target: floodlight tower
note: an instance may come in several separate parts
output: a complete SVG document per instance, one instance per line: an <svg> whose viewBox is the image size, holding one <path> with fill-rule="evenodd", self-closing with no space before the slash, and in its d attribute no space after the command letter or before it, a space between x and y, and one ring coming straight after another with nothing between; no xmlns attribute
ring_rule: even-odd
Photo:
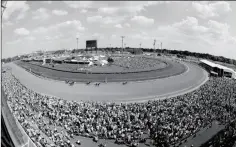
<svg viewBox="0 0 236 147"><path fill-rule="evenodd" d="M123 53L123 40L125 37L126 36L121 36L122 40L122 55Z"/></svg>

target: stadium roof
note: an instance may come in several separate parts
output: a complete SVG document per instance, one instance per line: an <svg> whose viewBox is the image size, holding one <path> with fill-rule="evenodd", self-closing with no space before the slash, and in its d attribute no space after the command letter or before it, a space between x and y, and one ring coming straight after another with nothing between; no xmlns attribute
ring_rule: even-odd
<svg viewBox="0 0 236 147"><path fill-rule="evenodd" d="M201 62L206 64L212 67L216 67L222 69L227 72L235 73L235 71L233 69L220 65L209 61L204 59L200 60Z"/></svg>

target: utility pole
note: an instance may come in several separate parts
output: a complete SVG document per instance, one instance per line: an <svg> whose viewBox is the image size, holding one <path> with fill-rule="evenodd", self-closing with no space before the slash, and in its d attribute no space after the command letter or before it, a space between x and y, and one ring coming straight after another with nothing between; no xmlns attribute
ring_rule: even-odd
<svg viewBox="0 0 236 147"><path fill-rule="evenodd" d="M123 53L123 40L125 37L126 36L121 36L122 40L122 55Z"/></svg>
<svg viewBox="0 0 236 147"><path fill-rule="evenodd" d="M78 38L76 38L77 42L77 51L78 49Z"/></svg>
<svg viewBox="0 0 236 147"><path fill-rule="evenodd" d="M126 48L126 43L124 43L124 48Z"/></svg>
<svg viewBox="0 0 236 147"><path fill-rule="evenodd" d="M138 44L140 45L140 50L141 48L142 43Z"/></svg>

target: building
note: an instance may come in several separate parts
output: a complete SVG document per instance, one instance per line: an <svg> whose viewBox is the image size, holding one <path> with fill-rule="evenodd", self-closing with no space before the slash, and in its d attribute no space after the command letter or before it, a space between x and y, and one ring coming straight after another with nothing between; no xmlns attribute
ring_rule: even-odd
<svg viewBox="0 0 236 147"><path fill-rule="evenodd" d="M64 63L64 59L53 59L52 61L53 63L60 64Z"/></svg>
<svg viewBox="0 0 236 147"><path fill-rule="evenodd" d="M44 58L43 61L45 63L51 63L52 61L52 59L50 58Z"/></svg>
<svg viewBox="0 0 236 147"><path fill-rule="evenodd" d="M207 70L210 74L210 75L214 76L223 77L227 77L236 79L236 73L233 69L220 65L204 59L202 59L199 64Z"/></svg>

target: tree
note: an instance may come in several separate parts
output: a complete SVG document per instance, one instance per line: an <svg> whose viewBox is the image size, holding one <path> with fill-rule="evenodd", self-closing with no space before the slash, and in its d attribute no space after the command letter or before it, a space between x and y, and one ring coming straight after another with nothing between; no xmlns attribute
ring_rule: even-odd
<svg viewBox="0 0 236 147"><path fill-rule="evenodd" d="M113 63L114 61L115 60L110 57L109 56L107 60L109 64L110 63Z"/></svg>

